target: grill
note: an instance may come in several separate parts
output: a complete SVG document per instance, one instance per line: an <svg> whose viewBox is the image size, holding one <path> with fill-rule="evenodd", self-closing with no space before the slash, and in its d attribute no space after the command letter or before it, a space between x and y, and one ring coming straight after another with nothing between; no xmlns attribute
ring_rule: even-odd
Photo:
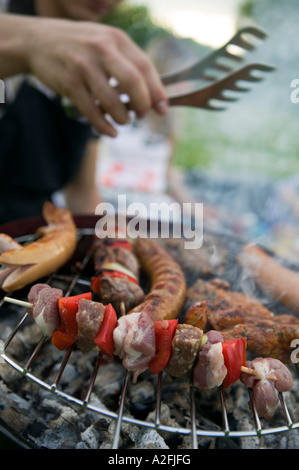
<svg viewBox="0 0 299 470"><path fill-rule="evenodd" d="M62 355L58 350L55 359L55 377L52 373L50 378L38 373L40 357L47 354L47 348L54 348L50 343L48 338L43 337L33 346L31 351L24 361L18 360L10 352L10 348L26 326L34 322L23 307L17 304L18 300L26 300L26 291L9 295L16 300L16 304L9 306L15 321L6 338L1 335L2 347L0 351L2 360L26 379L34 383L37 387L66 402L72 407L78 407L110 420L114 423L113 436L111 446L114 450L121 446L122 427L127 423L131 426L136 426L140 429L151 429L163 434L171 435L175 438L188 435L190 442L190 447L197 449L200 439L210 437L216 438L227 437L233 438L250 437L259 437L271 434L283 433L299 428L298 416L293 417L288 404L288 394L280 394L279 425L264 423L258 417L250 390L246 390L242 384L233 386L229 392L220 388L215 399L221 413L221 426L215 426L212 420L205 420L205 426L201 427L201 417L198 410L197 402L206 398L198 396L199 392L192 387L192 383L188 378L184 379L185 388L188 392L188 407L182 412L187 419L183 425L169 425L164 423L161 417L161 409L166 399L171 403L170 391L165 399L163 391L168 388L170 379L164 372L156 376L141 375L138 380L142 381L151 380L155 388L155 402L153 408L153 420L141 419L127 412L126 404L128 399L128 390L132 387L131 374L123 369L121 388L117 398L117 408L110 409L98 403L92 399L96 380L101 380L101 372L103 364L102 358L95 353L92 357L87 359L92 366L88 377L84 377L84 382L79 394L66 392L61 384L67 365L72 361L72 357L76 352L76 346L70 348ZM78 245L75 256L68 265L64 267L58 272L51 275L45 282L52 286L61 288L66 295L74 295L89 290L89 268L91 264L88 248L93 238L95 222L93 217L76 219L78 230ZM231 395L235 387L243 388L242 393L248 394L247 400L250 405L247 410L251 427L233 424L230 423L231 407L239 406L231 403ZM25 243L33 239L34 229L40 225L40 220L35 219L28 222L25 227L17 226L7 227L7 231L20 242ZM0 313L9 305L2 299L0 305ZM174 382L170 385L174 389Z"/></svg>

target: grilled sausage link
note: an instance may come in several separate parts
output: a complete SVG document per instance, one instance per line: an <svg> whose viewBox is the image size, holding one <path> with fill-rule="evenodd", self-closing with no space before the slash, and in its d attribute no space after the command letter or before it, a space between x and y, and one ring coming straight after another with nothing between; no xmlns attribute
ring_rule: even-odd
<svg viewBox="0 0 299 470"><path fill-rule="evenodd" d="M281 265L272 257L263 250L257 246L247 244L243 249L243 253L238 256L238 262L250 275L264 293L284 305L291 309L294 313L299 314L299 278L298 273Z"/></svg>
<svg viewBox="0 0 299 470"><path fill-rule="evenodd" d="M65 264L73 254L77 243L77 231L72 217L69 211L64 208L59 209L52 203L47 201L43 207L43 215L48 225L39 228L37 233L39 237L37 240L27 245L6 251L0 255L0 263L7 268L3 270L2 283L1 287L4 291L9 292L20 289L29 284L53 272Z"/></svg>
<svg viewBox="0 0 299 470"><path fill-rule="evenodd" d="M156 241L146 238L137 239L135 249L141 265L147 275L149 276L151 284L150 292L145 297L144 301L133 309L128 313L139 312L146 312L153 321L166 320L177 318L184 303L186 294L186 284L184 275L182 270L176 262Z"/></svg>

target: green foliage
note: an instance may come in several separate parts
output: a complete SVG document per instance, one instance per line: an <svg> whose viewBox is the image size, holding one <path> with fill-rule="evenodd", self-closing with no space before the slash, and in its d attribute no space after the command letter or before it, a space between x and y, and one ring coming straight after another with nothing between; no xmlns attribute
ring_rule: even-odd
<svg viewBox="0 0 299 470"><path fill-rule="evenodd" d="M146 6L130 6L122 3L109 14L105 18L102 22L109 25L117 27L125 31L141 48L145 48L149 42L155 37L172 34L167 29L154 23Z"/></svg>
<svg viewBox="0 0 299 470"><path fill-rule="evenodd" d="M239 10L239 15L242 17L251 17L253 13L254 3L254 1L252 0L246 0L240 5Z"/></svg>

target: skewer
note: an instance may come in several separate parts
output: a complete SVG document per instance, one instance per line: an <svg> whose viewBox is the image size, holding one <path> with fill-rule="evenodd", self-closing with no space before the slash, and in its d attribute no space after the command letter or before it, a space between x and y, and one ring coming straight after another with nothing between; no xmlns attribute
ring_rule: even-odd
<svg viewBox="0 0 299 470"><path fill-rule="evenodd" d="M122 302L120 304L120 312L121 316L125 316L126 314L125 304L126 303Z"/></svg>
<svg viewBox="0 0 299 470"><path fill-rule="evenodd" d="M28 308L32 308L34 306L30 303L25 301L23 301L9 297L6 296L2 299L5 301L9 303L15 304L21 306Z"/></svg>
<svg viewBox="0 0 299 470"><path fill-rule="evenodd" d="M34 307L31 303L13 298L6 296L3 299L3 301L25 307L26 309ZM258 376L257 371L251 368L245 366L241 366L241 372L252 375L258 378ZM121 316L122 316L126 315L126 311L124 302L121 302L120 307L120 312ZM266 378L269 380L275 381L278 379L275 377L270 375Z"/></svg>
<svg viewBox="0 0 299 470"><path fill-rule="evenodd" d="M129 372L130 371L126 370L125 375L123 387L120 399L120 404L117 419L116 419L114 432L112 449L118 449L121 430L122 421L124 409L127 390L128 383L129 379Z"/></svg>
<svg viewBox="0 0 299 470"><path fill-rule="evenodd" d="M257 376L257 372L253 369L245 366L241 366L241 372L256 376Z"/></svg>
<svg viewBox="0 0 299 470"><path fill-rule="evenodd" d="M255 376L257 378L259 378L257 371L251 368L245 366L241 366L241 372L249 374ZM275 381L278 379L275 377L270 375L266 377L269 380Z"/></svg>

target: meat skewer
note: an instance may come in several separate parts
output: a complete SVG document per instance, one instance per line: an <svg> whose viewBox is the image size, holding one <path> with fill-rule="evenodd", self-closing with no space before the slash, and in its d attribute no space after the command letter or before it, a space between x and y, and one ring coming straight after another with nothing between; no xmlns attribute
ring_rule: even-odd
<svg viewBox="0 0 299 470"><path fill-rule="evenodd" d="M13 298L6 296L3 299L3 301L17 305L22 306L26 308L32 308L32 303L24 301L23 301Z"/></svg>
<svg viewBox="0 0 299 470"><path fill-rule="evenodd" d="M103 303L111 303L119 315L122 303L127 311L143 301L144 297L144 293L139 283L139 263L133 251L132 245L130 241L122 239L111 239L107 238L103 240L96 239L92 248L92 254L94 261L95 274L91 281L91 289Z"/></svg>
<svg viewBox="0 0 299 470"><path fill-rule="evenodd" d="M291 374L285 365L273 358L258 358L246 364L246 339L225 340L219 331L211 330L206 333L196 327L186 324L178 324L177 319L158 321L154 322L144 313L137 312L117 319L115 311L111 305L105 306L101 303L92 301L88 293L78 296L63 298L57 290L41 283L32 288L29 294L34 320L44 312L43 302L53 294L50 304L64 303L68 304L68 314L72 313L72 319L68 318L68 326L76 324L76 331L70 343L53 341L56 333L71 333L60 327L53 332L52 343L60 349L65 349L76 342L80 350L84 353L94 349L111 358L118 356L126 369L133 372L134 382L142 371L148 368L154 374L165 371L174 377L192 376L193 386L200 389L209 389L221 386L226 389L240 379L246 387L252 388L259 414L267 419L272 416L278 404L278 392L290 390L293 383ZM44 317L44 321L37 322L42 329L47 321L53 329L53 317L49 315ZM63 311L61 307L56 309L60 315ZM51 308L52 315L55 309Z"/></svg>

